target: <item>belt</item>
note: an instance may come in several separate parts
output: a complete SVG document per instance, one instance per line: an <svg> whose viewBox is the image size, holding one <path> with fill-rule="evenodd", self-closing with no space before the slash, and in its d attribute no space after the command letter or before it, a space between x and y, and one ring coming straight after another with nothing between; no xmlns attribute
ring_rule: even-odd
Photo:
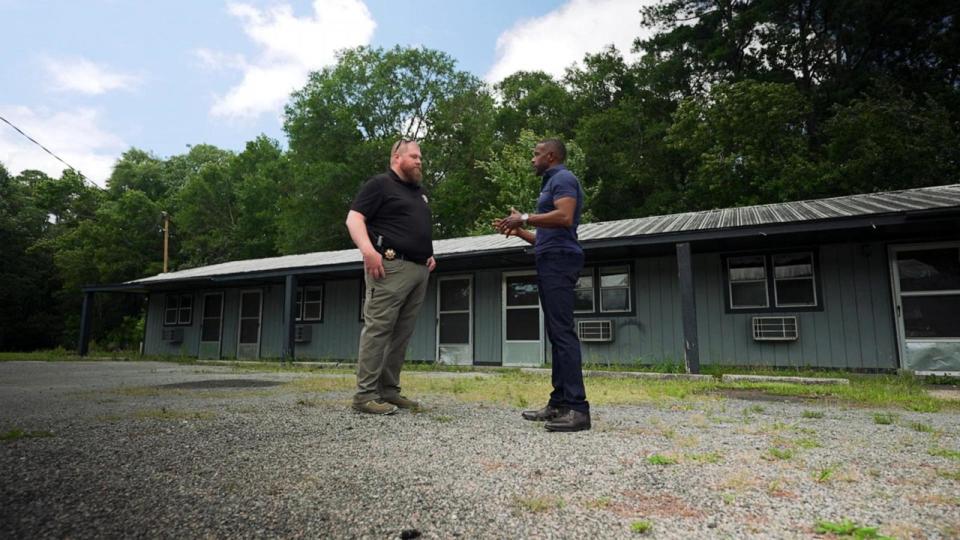
<svg viewBox="0 0 960 540"><path fill-rule="evenodd" d="M411 262L420 265L426 265L427 259L409 257L392 248L386 248L381 253L386 260L399 260Z"/></svg>

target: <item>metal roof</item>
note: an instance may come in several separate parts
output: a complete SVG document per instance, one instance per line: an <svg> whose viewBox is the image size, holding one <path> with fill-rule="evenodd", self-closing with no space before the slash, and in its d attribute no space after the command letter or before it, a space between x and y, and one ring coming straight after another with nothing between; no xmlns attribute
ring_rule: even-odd
<svg viewBox="0 0 960 540"><path fill-rule="evenodd" d="M674 241L672 233L730 230L770 225L783 225L838 220L846 218L875 216L960 207L960 184L820 199L693 212L584 224L579 227L579 238L587 249L593 241L658 236L665 236L664 242ZM284 270L317 268L360 264L362 260L357 249L342 250L229 262L167 273L127 282L146 285L185 280L230 278ZM438 259L459 254L520 251L529 245L516 237L490 235L447 239L434 241L434 253Z"/></svg>

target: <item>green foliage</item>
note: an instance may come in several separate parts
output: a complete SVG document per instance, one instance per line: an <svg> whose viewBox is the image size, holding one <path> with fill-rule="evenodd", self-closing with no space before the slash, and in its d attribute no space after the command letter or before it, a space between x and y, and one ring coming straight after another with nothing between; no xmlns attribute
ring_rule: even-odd
<svg viewBox="0 0 960 540"><path fill-rule="evenodd" d="M931 456L943 457L954 460L960 461L960 451L936 447L928 451Z"/></svg>
<svg viewBox="0 0 960 540"><path fill-rule="evenodd" d="M472 229L472 234L491 234L495 232L491 224L493 220L509 214L511 207L521 211L531 211L539 196L541 179L535 176L531 163L533 150L537 143L549 136L542 136L528 130L522 130L515 144L506 144L497 155L492 156L489 160L480 162L480 166L484 172L486 180L496 187L497 195L480 214ZM583 153L576 143L569 143L567 147L567 156L566 167L579 177L584 173ZM589 222L591 217L589 210L590 202L594 192L584 188L584 211L581 222Z"/></svg>
<svg viewBox="0 0 960 540"><path fill-rule="evenodd" d="M745 81L715 86L707 97L687 99L680 104L666 138L667 144L681 153L688 175L685 181L686 208L690 210L718 208L794 200L818 192L816 167L808 154L804 120L810 109L808 101L792 85Z"/></svg>
<svg viewBox="0 0 960 540"><path fill-rule="evenodd" d="M877 527L865 527L846 519L840 522L834 522L823 520L816 521L815 532L822 534L832 534L842 536L847 536L859 539L888 539L890 538L879 534Z"/></svg>
<svg viewBox="0 0 960 540"><path fill-rule="evenodd" d="M286 110L285 129L289 137L296 188L314 182L317 195L307 198L293 189L290 196L305 200L280 203L296 209L300 227L309 222L319 238L306 244L289 240L295 233L292 227L282 226L282 249L296 247L300 251L351 247L343 224L350 202L364 179L387 168L392 142L401 137L420 141L424 159L424 185L434 201L436 229L440 236L461 235L475 221L479 206L462 202L489 193L476 164L487 155L492 140L493 102L479 79L455 68L455 61L443 52L419 48L374 49L363 47L342 52L336 65L312 74L305 88L295 93Z"/></svg>
<svg viewBox="0 0 960 540"><path fill-rule="evenodd" d="M897 415L890 413L878 413L873 414L874 423L880 425L889 425L894 423L897 419Z"/></svg>
<svg viewBox="0 0 960 540"><path fill-rule="evenodd" d="M672 465L677 463L677 459L659 454L653 454L647 458L648 463L655 465Z"/></svg>
<svg viewBox="0 0 960 540"><path fill-rule="evenodd" d="M652 531L653 526L651 522L647 520L638 521L632 522L630 527L632 532L639 534L646 534Z"/></svg>

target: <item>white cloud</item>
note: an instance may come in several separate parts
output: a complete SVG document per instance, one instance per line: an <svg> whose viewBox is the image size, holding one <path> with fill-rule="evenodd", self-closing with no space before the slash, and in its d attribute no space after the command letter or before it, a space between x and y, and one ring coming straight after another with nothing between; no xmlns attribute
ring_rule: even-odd
<svg viewBox="0 0 960 540"><path fill-rule="evenodd" d="M43 59L43 66L53 80L53 89L61 91L74 91L86 94L96 95L105 93L112 90L129 90L140 84L142 78L138 76L112 71L108 68L90 61L84 58L70 58L56 59L47 57Z"/></svg>
<svg viewBox="0 0 960 540"><path fill-rule="evenodd" d="M564 5L540 18L521 21L498 37L496 48L497 60L486 76L487 81L494 83L517 71L543 71L554 76L562 76L566 67L581 61L586 53L596 53L609 44L615 45L627 58L631 58L630 52L634 39L640 36L646 37L649 31L641 26L640 8L652 4L655 0L571 0Z"/></svg>
<svg viewBox="0 0 960 540"><path fill-rule="evenodd" d="M241 55L233 55L202 49L194 51L200 60L209 67L222 67L238 69L243 72L242 81L222 96L217 96L211 111L214 116L229 117L255 117L263 113L279 111L291 93L305 84L311 71L320 69L335 62L335 52L341 49L369 44L376 24L365 4L359 0L313 0L313 15L297 18L289 4L283 4L264 9L241 3L228 4L229 13L240 20L246 35L261 49L257 58L251 62Z"/></svg>
<svg viewBox="0 0 960 540"><path fill-rule="evenodd" d="M96 110L84 108L67 111L36 110L22 106L0 106L0 115L8 120L80 171L86 177L101 186L105 186L115 162L127 146L121 139L98 126L99 116ZM5 123L0 122L0 161L14 176L26 169L40 170L53 177L58 177L68 167L22 136Z"/></svg>

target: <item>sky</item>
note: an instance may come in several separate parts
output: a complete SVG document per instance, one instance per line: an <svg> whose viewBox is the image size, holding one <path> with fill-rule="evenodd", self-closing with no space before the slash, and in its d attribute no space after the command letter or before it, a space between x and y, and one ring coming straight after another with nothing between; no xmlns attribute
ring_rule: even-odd
<svg viewBox="0 0 960 540"><path fill-rule="evenodd" d="M653 0L379 0L166 0L162 2L138 0L0 0L0 110L1 116L103 187L118 157L133 146L163 158L187 152L191 145L206 143L237 152L262 133L286 145L281 116L290 94L305 85L310 72L335 64L336 51L363 45L376 47L419 46L445 51L456 60L458 69L470 72L491 84L518 70L541 70L557 76L584 56L612 43L630 59L633 39L645 35L639 9ZM25 169L37 169L58 178L64 165L0 120L0 161L14 176Z"/></svg>

